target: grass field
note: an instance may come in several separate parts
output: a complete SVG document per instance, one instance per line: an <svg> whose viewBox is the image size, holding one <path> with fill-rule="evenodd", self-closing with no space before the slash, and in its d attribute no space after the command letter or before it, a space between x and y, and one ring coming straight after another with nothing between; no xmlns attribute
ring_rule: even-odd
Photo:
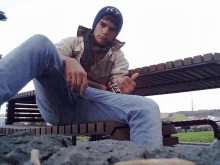
<svg viewBox="0 0 220 165"><path fill-rule="evenodd" d="M211 143L215 140L214 137L214 131L203 131L199 132L193 132L181 133L173 134L170 136L174 136L178 137L180 143L181 142L200 142ZM89 138L88 136L77 136L77 139L85 140Z"/></svg>
<svg viewBox="0 0 220 165"><path fill-rule="evenodd" d="M215 140L214 137L214 131L202 131L198 132L193 132L181 133L173 134L170 136L174 136L178 137L180 143L181 142L200 142L211 143Z"/></svg>

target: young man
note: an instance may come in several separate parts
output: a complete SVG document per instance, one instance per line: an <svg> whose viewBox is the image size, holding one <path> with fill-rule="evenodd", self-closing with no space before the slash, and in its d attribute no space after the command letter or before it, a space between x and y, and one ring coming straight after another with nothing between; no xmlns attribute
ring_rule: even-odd
<svg viewBox="0 0 220 165"><path fill-rule="evenodd" d="M37 35L33 36L3 58L0 62L0 105L11 98L31 80L34 82L36 97L36 102L43 118L49 123L53 125L66 125L84 123L88 122L113 121L129 124L130 128L130 140L136 144L145 145L162 146L162 133L159 107L153 100L140 96L130 95L136 86L134 81L138 74L133 75L130 79L127 75L128 73L128 63L120 49L124 44L116 39L122 27L123 19L119 10L112 6L108 6L101 9L95 18L92 29L90 29L80 26L77 33L77 37L71 37L64 39L55 45L46 37L42 35ZM103 85L105 90L96 89L88 86L88 80L98 83Z"/></svg>

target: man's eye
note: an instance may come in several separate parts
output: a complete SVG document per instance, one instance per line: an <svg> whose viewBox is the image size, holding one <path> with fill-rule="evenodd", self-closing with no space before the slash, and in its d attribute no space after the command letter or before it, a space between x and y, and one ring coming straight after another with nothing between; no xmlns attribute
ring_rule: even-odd
<svg viewBox="0 0 220 165"><path fill-rule="evenodd" d="M104 27L105 27L105 24L101 23L101 26Z"/></svg>
<svg viewBox="0 0 220 165"><path fill-rule="evenodd" d="M116 29L115 28L111 28L110 31L115 32L116 32Z"/></svg>

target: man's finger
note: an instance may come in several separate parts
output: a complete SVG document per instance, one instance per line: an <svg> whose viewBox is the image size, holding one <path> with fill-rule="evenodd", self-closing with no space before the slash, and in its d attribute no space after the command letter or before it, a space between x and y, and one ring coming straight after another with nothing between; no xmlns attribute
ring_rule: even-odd
<svg viewBox="0 0 220 165"><path fill-rule="evenodd" d="M71 92L74 93L76 92L76 76L73 76L71 82Z"/></svg>
<svg viewBox="0 0 220 165"><path fill-rule="evenodd" d="M88 86L87 76L85 76L84 78L83 76L83 80L82 87L80 93L80 94L82 97L85 92Z"/></svg>
<svg viewBox="0 0 220 165"><path fill-rule="evenodd" d="M131 80L129 83L130 78L129 77L125 79L124 79L123 83L125 87L129 87L131 83Z"/></svg>
<svg viewBox="0 0 220 165"><path fill-rule="evenodd" d="M116 79L116 83L117 83L119 89L122 90L123 90L123 85L121 81L122 80Z"/></svg>
<svg viewBox="0 0 220 165"><path fill-rule="evenodd" d="M71 76L70 75L66 75L67 88L71 88Z"/></svg>
<svg viewBox="0 0 220 165"><path fill-rule="evenodd" d="M83 78L82 79L81 75L77 75L76 84L76 92L78 92L81 86Z"/></svg>
<svg viewBox="0 0 220 165"><path fill-rule="evenodd" d="M132 75L131 79L134 81L139 75L139 73L136 73Z"/></svg>

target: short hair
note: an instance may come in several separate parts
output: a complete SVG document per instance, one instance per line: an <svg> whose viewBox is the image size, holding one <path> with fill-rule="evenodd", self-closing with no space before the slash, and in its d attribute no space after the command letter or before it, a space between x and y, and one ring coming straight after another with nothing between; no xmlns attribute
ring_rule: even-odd
<svg viewBox="0 0 220 165"><path fill-rule="evenodd" d="M118 30L118 21L117 17L116 17L113 15L106 15L101 18L101 19L109 21L113 23L117 28Z"/></svg>

